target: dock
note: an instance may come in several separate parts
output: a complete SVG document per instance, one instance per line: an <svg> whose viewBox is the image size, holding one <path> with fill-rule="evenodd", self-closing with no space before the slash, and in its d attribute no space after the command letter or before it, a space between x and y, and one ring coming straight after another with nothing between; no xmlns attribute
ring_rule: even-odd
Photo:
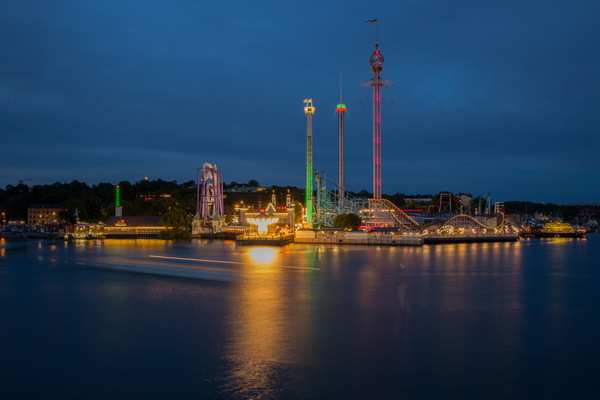
<svg viewBox="0 0 600 400"><path fill-rule="evenodd" d="M424 243L423 238L419 236L400 236L396 237L380 237L358 238L333 237L295 238L294 243L317 244L355 245L370 245L393 246L422 246Z"/></svg>
<svg viewBox="0 0 600 400"><path fill-rule="evenodd" d="M299 230L295 232L294 243L317 244L357 245L371 245L394 246L423 246L423 239L421 233L412 232L408 234L388 234L372 235L362 231L334 231L320 232L313 230Z"/></svg>
<svg viewBox="0 0 600 400"><path fill-rule="evenodd" d="M265 246L283 246L290 243L294 242L294 234L280 236L278 235L241 235L237 236L236 241L236 245Z"/></svg>
<svg viewBox="0 0 600 400"><path fill-rule="evenodd" d="M519 235L515 234L507 234L505 235L463 235L441 236L423 236L424 244L433 244L456 243L472 243L495 242L514 242L519 241Z"/></svg>

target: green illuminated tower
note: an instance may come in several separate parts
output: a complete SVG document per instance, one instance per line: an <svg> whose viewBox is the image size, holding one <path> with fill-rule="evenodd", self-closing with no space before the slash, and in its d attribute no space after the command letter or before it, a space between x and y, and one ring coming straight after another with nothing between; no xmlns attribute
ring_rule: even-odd
<svg viewBox="0 0 600 400"><path fill-rule="evenodd" d="M122 217L122 208L120 204L120 187L118 184L115 189L115 216L118 217Z"/></svg>
<svg viewBox="0 0 600 400"><path fill-rule="evenodd" d="M307 143L306 166L306 186L305 193L306 215L306 224L307 228L312 229L313 225L313 177L312 154L312 117L315 111L315 108L312 103L312 99L304 99L305 106L304 109L307 121Z"/></svg>

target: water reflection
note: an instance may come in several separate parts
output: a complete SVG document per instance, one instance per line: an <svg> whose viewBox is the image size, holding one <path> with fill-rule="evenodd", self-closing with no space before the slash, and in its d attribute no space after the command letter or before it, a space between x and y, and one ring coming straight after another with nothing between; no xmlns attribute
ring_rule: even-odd
<svg viewBox="0 0 600 400"><path fill-rule="evenodd" d="M232 328L231 346L228 350L229 367L227 380L230 384L224 389L232 394L237 394L242 398L250 398L260 393L268 397L276 389L276 380L273 376L276 362L281 362L280 355L284 349L281 342L283 331L282 311L280 307L280 299L283 294L279 285L273 284L260 287L246 282L242 287L237 308L233 313L234 322Z"/></svg>
<svg viewBox="0 0 600 400"><path fill-rule="evenodd" d="M446 376L453 376L445 370L460 353L468 353L474 342L485 342L489 346L507 349L506 355L522 346L523 317L520 311L523 301L523 271L522 248L512 243L484 243L435 246L416 248L383 247L291 246L282 249L256 248L248 251L248 257L263 269L253 269L240 285L231 315L231 325L226 356L230 363L224 392L244 398L259 394L266 398L280 396L292 374L304 374L314 365L344 374L385 377L399 368L426 368L411 356L426 336L428 357L444 355L435 365L426 367ZM353 367L339 363L349 354L362 363ZM509 374L511 360L500 357L497 362L505 367L504 374ZM493 316L495 329L488 331L485 327ZM307 375L293 379L310 379Z"/></svg>
<svg viewBox="0 0 600 400"><path fill-rule="evenodd" d="M414 247L321 246L293 245L277 248L236 248L233 243L209 242L111 241L65 245L56 242L41 249L34 245L22 250L7 249L7 254L15 254L15 269L3 268L1 298L16 310L21 303L30 302L30 310L43 310L48 317L40 321L31 313L32 326L56 327L59 320L67 334L46 329L26 329L50 336L59 348L68 347L70 338L82 338L78 351L96 351L106 380L121 379L129 385L127 370L132 367L153 379L164 378L163 365L169 365L170 379L180 379L183 388L197 389L199 377L219 387L205 397L220 398L394 398L459 398L496 398L510 387L517 393L553 394L542 383L564 379L560 372L574 368L579 374L568 383L577 383L582 373L586 380L593 374L574 363L565 363L575 353L591 349L589 360L597 358L595 315L598 307L596 254L577 241L466 244ZM86 267L97 262L212 268L233 270L241 279L234 283L166 278L148 275L116 274ZM42 357L41 366L54 365L55 359L30 351L28 358ZM37 261L36 256L59 261L51 266ZM5 326L19 326L21 316ZM21 264L26 256L33 262ZM148 258L151 253L162 258Z"/></svg>
<svg viewBox="0 0 600 400"><path fill-rule="evenodd" d="M231 324L227 350L228 370L225 378L226 384L223 389L228 397L244 399L249 398L284 398L282 394L291 371L305 363L313 328L311 324L311 307L304 302L309 296L310 288L310 276L316 271L305 269L306 265L313 265L316 249L307 248L297 252L290 245L287 249L276 248L254 248L247 251L251 261L246 268L251 271L240 284L230 318ZM284 267L297 267L302 269L286 268Z"/></svg>
<svg viewBox="0 0 600 400"><path fill-rule="evenodd" d="M266 265L271 264L274 260L277 254L276 248L262 247L257 247L249 250L248 254L254 263L261 265Z"/></svg>

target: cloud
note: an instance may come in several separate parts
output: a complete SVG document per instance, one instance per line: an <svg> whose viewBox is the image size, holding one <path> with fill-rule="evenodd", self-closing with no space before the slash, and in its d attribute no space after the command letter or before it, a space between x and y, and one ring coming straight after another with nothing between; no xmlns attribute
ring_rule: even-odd
<svg viewBox="0 0 600 400"><path fill-rule="evenodd" d="M334 109L339 97L339 73L344 74L344 101L347 105L347 185L358 190L371 187L371 92L359 85L370 78L368 58L373 49L374 27L362 21L378 17L380 47L386 59L383 77L396 83L383 91L383 192L435 191L449 181L466 191L481 188L526 196L548 195L551 202L568 197L552 183L568 182L580 197L600 199L600 191L586 180L598 180L597 140L600 55L596 52L600 41L595 19L600 7L593 1L541 2L412 1L377 5L377 12L359 2L347 2L343 8L316 2L312 5L270 2L264 8L245 2L204 4L190 1L168 2L74 2L46 3L25 0L8 4L0 20L0 102L1 134L5 141L0 184L14 184L24 173L39 181L81 180L130 179L150 170L157 179L186 176L204 161L217 162L232 180L255 179L285 186L287 179L303 186L305 151L305 124L301 99L311 96L315 102L315 165L334 181L337 173L337 130ZM15 169L25 155L52 160L44 164L35 160L27 168ZM538 178L538 165L560 170L548 180Z"/></svg>

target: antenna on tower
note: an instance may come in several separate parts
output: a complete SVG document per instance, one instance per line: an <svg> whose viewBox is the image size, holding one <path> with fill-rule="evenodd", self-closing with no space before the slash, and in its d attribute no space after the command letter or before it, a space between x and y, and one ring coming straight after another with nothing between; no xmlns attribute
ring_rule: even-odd
<svg viewBox="0 0 600 400"><path fill-rule="evenodd" d="M364 22L367 23L374 23L376 28L376 35L375 46L377 49L379 44L378 41L378 20L376 19L372 19L374 20L368 20Z"/></svg>
<svg viewBox="0 0 600 400"><path fill-rule="evenodd" d="M343 102L342 97L342 73L340 73L340 103L342 103Z"/></svg>

